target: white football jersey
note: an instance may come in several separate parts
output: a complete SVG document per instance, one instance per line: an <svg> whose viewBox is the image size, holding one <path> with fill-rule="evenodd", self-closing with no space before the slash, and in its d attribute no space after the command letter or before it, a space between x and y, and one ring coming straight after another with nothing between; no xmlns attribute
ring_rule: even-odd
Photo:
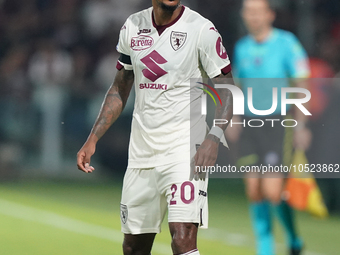
<svg viewBox="0 0 340 255"><path fill-rule="evenodd" d="M128 168L149 168L190 159L190 130L199 130L197 135L191 137L191 146L202 143L206 134L205 118L200 115L202 90L195 90L194 97L190 87L190 79L201 78L204 72L211 78L230 72L230 62L220 35L211 22L187 7L183 6L180 14L176 20L165 26L157 26L153 20L153 7L131 15L121 29L117 51L122 54L117 64L118 69L134 70L136 96L133 116L129 150ZM198 109L198 114L190 114L190 109Z"/></svg>

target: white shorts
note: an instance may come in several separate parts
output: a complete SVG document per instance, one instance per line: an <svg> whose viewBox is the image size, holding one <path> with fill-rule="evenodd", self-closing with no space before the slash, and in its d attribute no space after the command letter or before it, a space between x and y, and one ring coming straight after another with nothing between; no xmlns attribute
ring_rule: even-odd
<svg viewBox="0 0 340 255"><path fill-rule="evenodd" d="M121 228L123 233L128 234L160 233L161 229L161 224L164 218L167 208L168 210L168 222L198 223L201 228L208 228L208 205L207 196L208 178L203 178L199 179L188 162L181 162L152 168L144 169L128 168L124 177L121 204Z"/></svg>

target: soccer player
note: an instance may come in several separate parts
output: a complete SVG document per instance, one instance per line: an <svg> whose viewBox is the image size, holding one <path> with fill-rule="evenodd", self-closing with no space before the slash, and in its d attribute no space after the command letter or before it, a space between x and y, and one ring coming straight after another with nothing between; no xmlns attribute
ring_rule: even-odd
<svg viewBox="0 0 340 255"><path fill-rule="evenodd" d="M77 154L77 164L79 169L90 174L94 169L90 164L90 158L94 153L97 142L120 115L126 103L131 88L134 82L136 95L130 141L128 166L124 177L121 204L121 222L124 235L123 250L124 254L150 255L155 235L160 232L161 224L167 209L169 226L172 239L173 254L199 254L196 243L198 226L207 227L207 178L198 178L191 164L198 166L212 166L217 158L218 145L224 138L223 133L227 126L226 124L213 127L207 135L205 118L198 114L192 115L191 110L201 109L202 90L193 90L190 84L191 78L201 78L203 73L215 81L219 77L232 80L230 62L219 34L211 22L188 8L181 5L180 0L152 0L152 7L130 16L121 29L117 50L121 54L117 66L118 71L114 81L107 93L98 117L86 142ZM232 98L229 90L219 88L218 92L223 103L216 108L215 118L230 120L232 116ZM195 148L195 156L190 156L191 148ZM196 152L196 144L200 145Z"/></svg>
<svg viewBox="0 0 340 255"><path fill-rule="evenodd" d="M243 0L242 18L250 34L238 41L235 48L234 69L234 76L240 79L240 85L247 99L249 86L253 88L253 105L256 110L268 110L272 107L273 88L277 87L279 92L281 88L290 86L288 78L292 78L296 86L306 88L306 79L309 75L309 68L305 51L295 36L289 32L278 29L272 27L275 17L275 13L270 0ZM262 179L257 175L246 175L245 183L247 195L250 201L250 210L257 243L257 255L270 255L275 254L273 240L270 208L273 207L285 230L290 254L295 255L301 254L303 244L302 240L298 235L295 228L292 210L282 198L282 192L284 181L284 175L280 173ZM240 146L238 165L251 165L256 166L265 165L278 166L283 163L285 128L279 124L283 119L281 112L280 94L278 94L278 106L274 113L269 116L256 116L245 105L245 117L246 123L251 119L274 119L279 120L273 128L270 121L260 128L238 125L228 128L228 137L235 140L240 136ZM304 150L308 148L312 136L306 125L307 118L299 109L295 109L293 118L299 122L293 133L295 148ZM241 122L240 118L235 118L233 122ZM278 78L276 80L266 78Z"/></svg>

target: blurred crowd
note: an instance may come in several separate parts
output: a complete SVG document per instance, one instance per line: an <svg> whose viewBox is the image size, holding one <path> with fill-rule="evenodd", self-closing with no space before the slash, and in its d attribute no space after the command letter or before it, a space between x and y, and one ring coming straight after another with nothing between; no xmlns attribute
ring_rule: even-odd
<svg viewBox="0 0 340 255"><path fill-rule="evenodd" d="M84 141L94 121L106 90L111 84L116 71L115 67L118 56L115 48L118 40L119 31L128 15L151 5L151 1L115 0L0 0L0 165L21 164L37 157L43 167L56 171L66 155L74 157L76 152ZM309 0L305 1L283 0L276 0L278 17L275 26L294 32L305 45L312 39L304 36L303 29L309 26L313 33L313 44L306 47L310 56L315 60L315 77L333 78L340 70L340 2L336 0ZM183 2L214 22L223 37L230 56L236 40L245 34L239 13L241 4L240 0L209 1L197 0L188 0ZM103 163L112 164L112 154L118 155L118 166L126 164L127 152L127 144L131 115L132 99L124 115L102 144L99 154ZM339 109L340 93L334 92L334 87L317 86L316 97L323 96L323 104L318 116L325 118L329 115L328 120L319 119L314 130L318 130L325 121L334 121L334 114L339 115L339 111L323 114L329 107ZM317 144L326 140L337 145L339 140L317 136ZM313 23L305 24L301 16L310 18ZM328 128L330 132L337 132L333 126ZM309 3L309 9L304 7L304 3Z"/></svg>
<svg viewBox="0 0 340 255"><path fill-rule="evenodd" d="M117 54L115 48L118 38L118 33L125 19L132 13L143 8L142 4L136 4L136 1L125 0L123 5L119 0L7 0L0 2L0 115L0 139L4 152L16 145L16 156L10 157L6 156L5 161L19 161L26 156L27 152L42 151L43 165L52 169L57 168L62 160L63 143L68 142L65 147L75 148L80 146L79 140L84 140L96 116L105 92L110 85L116 72L115 67L117 59Z"/></svg>

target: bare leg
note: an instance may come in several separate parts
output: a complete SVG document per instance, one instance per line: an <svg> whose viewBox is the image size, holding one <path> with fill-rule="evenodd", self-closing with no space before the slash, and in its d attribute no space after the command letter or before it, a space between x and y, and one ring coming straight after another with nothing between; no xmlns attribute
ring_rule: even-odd
<svg viewBox="0 0 340 255"><path fill-rule="evenodd" d="M265 198L270 201L273 205L277 205L281 203L281 195L283 187L284 181L284 179L282 178L263 178L261 187L262 189L262 194L263 192Z"/></svg>
<svg viewBox="0 0 340 255"><path fill-rule="evenodd" d="M123 247L123 251L124 255L150 255L150 254L154 240L156 234L154 233L150 233L148 234L141 234L137 235L127 234L124 235Z"/></svg>
<svg viewBox="0 0 340 255"><path fill-rule="evenodd" d="M246 193L248 198L250 202L261 202L263 199L261 187L262 182L261 184L262 179L260 178L247 178L245 179L246 189Z"/></svg>
<svg viewBox="0 0 340 255"><path fill-rule="evenodd" d="M173 252L173 254L181 254L197 249L197 240L198 224L194 223L177 223L171 222L170 224L169 222L169 227L172 239L172 244L171 244Z"/></svg>

